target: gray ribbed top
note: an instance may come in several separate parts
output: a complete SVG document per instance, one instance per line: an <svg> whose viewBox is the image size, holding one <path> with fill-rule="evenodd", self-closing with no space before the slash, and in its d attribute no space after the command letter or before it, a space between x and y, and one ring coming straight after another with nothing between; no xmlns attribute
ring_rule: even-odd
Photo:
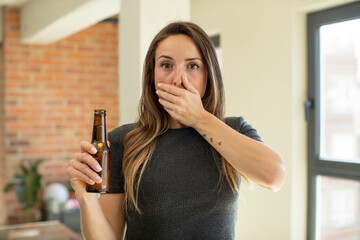
<svg viewBox="0 0 360 240"><path fill-rule="evenodd" d="M155 151L145 171L140 184L139 197L139 206L144 214L140 215L129 206L127 221L126 240L154 239L158 240L197 239L217 240L222 239L235 239L235 223L237 215L237 200L238 194L233 193L224 177L219 186L219 172L217 164L213 157L210 144L193 128L181 128L179 129L170 129L162 135L158 137ZM111 170L110 193L124 193L124 183L122 171L123 145L124 136L133 129L134 124L128 124L117 128L109 133L109 140L111 144ZM261 142L256 130L246 123L242 117L232 117L225 120L227 124L237 131Z"/></svg>

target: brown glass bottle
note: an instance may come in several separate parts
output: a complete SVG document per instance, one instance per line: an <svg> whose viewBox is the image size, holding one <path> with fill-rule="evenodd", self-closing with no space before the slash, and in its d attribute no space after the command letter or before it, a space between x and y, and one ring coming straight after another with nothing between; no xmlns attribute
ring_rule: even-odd
<svg viewBox="0 0 360 240"><path fill-rule="evenodd" d="M110 150L107 144L106 125L106 110L100 109L96 109L94 112L94 120L92 138L91 142L97 150L96 154L92 155L99 163L102 168L102 172L97 172L102 179L102 183L96 183L93 185L86 184L86 188L87 192L101 193L105 193L109 192L110 188L110 183L109 181L110 173L109 169L110 165Z"/></svg>

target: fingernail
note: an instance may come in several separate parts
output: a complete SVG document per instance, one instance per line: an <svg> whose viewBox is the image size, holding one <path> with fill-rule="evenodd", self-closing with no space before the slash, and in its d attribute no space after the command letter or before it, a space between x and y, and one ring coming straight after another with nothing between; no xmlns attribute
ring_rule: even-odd
<svg viewBox="0 0 360 240"><path fill-rule="evenodd" d="M156 91L156 93L157 95L159 91Z"/></svg>
<svg viewBox="0 0 360 240"><path fill-rule="evenodd" d="M100 177L97 177L97 180L99 183L103 181L102 180Z"/></svg>
<svg viewBox="0 0 360 240"><path fill-rule="evenodd" d="M92 153L94 153L94 155L97 151L98 150L94 147L91 148Z"/></svg>
<svg viewBox="0 0 360 240"><path fill-rule="evenodd" d="M95 183L91 178L89 181L91 185L95 184Z"/></svg>
<svg viewBox="0 0 360 240"><path fill-rule="evenodd" d="M159 88L161 85L160 83L157 84Z"/></svg>
<svg viewBox="0 0 360 240"><path fill-rule="evenodd" d="M98 171L101 171L102 169L100 165L97 165L96 168Z"/></svg>
<svg viewBox="0 0 360 240"><path fill-rule="evenodd" d="M188 82L188 79L186 75L185 78L186 82Z"/></svg>

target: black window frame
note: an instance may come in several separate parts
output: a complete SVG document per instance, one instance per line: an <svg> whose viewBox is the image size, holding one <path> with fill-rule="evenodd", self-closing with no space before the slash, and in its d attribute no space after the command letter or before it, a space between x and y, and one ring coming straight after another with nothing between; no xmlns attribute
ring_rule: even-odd
<svg viewBox="0 0 360 240"><path fill-rule="evenodd" d="M316 228L316 177L319 175L360 181L360 164L348 162L338 162L328 159L320 158L320 70L320 43L319 30L321 26L334 23L356 19L360 19L360 1L359 1L333 8L311 13L307 15L307 47L308 69L308 100L305 104L307 115L308 124L307 128L308 162L308 191L307 236L307 240L315 240Z"/></svg>

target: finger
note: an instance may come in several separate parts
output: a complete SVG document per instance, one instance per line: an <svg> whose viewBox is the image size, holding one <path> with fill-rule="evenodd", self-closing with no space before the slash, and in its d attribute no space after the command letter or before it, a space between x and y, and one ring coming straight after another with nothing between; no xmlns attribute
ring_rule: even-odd
<svg viewBox="0 0 360 240"><path fill-rule="evenodd" d="M107 144L110 149L110 143L111 142L107 141Z"/></svg>
<svg viewBox="0 0 360 240"><path fill-rule="evenodd" d="M81 141L80 143L80 147L82 152L88 152L92 154L94 154L98 151L97 150L90 142L85 141Z"/></svg>
<svg viewBox="0 0 360 240"><path fill-rule="evenodd" d="M156 92L160 99L161 98L165 100L175 104L179 104L180 98L177 96L173 95L161 90L157 90Z"/></svg>
<svg viewBox="0 0 360 240"><path fill-rule="evenodd" d="M160 104L168 111L172 111L176 110L177 106L174 104L163 99L159 99Z"/></svg>
<svg viewBox="0 0 360 240"><path fill-rule="evenodd" d="M88 178L93 180L95 182L100 183L102 181L99 175L95 172L86 164L81 163L77 161L74 161L70 166L76 170L87 176Z"/></svg>
<svg viewBox="0 0 360 240"><path fill-rule="evenodd" d="M176 96L179 96L183 95L185 90L178 87L173 86L168 84L160 83L158 83L158 85L159 89L169 93Z"/></svg>
<svg viewBox="0 0 360 240"><path fill-rule="evenodd" d="M91 167L94 171L100 172L102 169L97 160L91 156L91 155L86 152L82 152L84 153L79 153L76 155L76 159L78 162L85 163Z"/></svg>
<svg viewBox="0 0 360 240"><path fill-rule="evenodd" d="M92 185L96 182L83 173L74 168L68 168L68 170L67 170L70 180L73 180L78 179L83 181L87 183L88 184Z"/></svg>
<svg viewBox="0 0 360 240"><path fill-rule="evenodd" d="M187 76L185 76L181 78L182 81L185 88L189 91L196 94L198 93L198 91L191 83L188 79Z"/></svg>

